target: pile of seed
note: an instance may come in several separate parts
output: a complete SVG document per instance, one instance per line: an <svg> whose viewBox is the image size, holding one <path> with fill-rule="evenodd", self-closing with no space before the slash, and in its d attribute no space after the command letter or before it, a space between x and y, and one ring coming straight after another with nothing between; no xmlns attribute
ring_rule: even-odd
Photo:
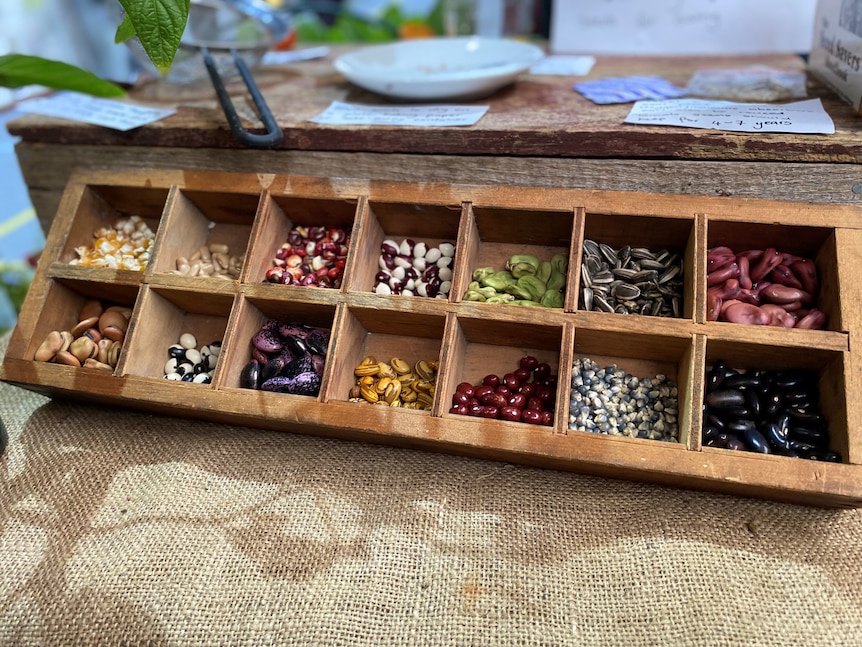
<svg viewBox="0 0 862 647"><path fill-rule="evenodd" d="M181 256L175 260L176 269L169 273L193 277L210 277L234 280L238 278L242 267L242 257L231 255L229 246L224 244L203 245L188 258Z"/></svg>
<svg viewBox="0 0 862 647"><path fill-rule="evenodd" d="M110 227L100 228L93 233L94 241L91 246L80 246L74 249L78 257L69 262L73 265L143 271L149 261L151 249L155 235L141 216L133 215L126 218L120 218Z"/></svg>
<svg viewBox="0 0 862 647"><path fill-rule="evenodd" d="M167 352L169 357L164 368L164 377L169 380L208 384L212 382L212 377L221 349L221 341L217 340L198 348L197 338L191 332L186 332L180 335L178 342L169 346Z"/></svg>
<svg viewBox="0 0 862 647"><path fill-rule="evenodd" d="M682 316L683 260L680 254L664 250L655 253L645 248L626 246L616 249L609 245L585 239L583 245L579 306L581 310L625 314L636 314L677 318Z"/></svg>
<svg viewBox="0 0 862 647"><path fill-rule="evenodd" d="M602 368L589 358L580 358L573 363L568 428L571 430L672 442L679 442L678 415L678 390L676 384L665 375L659 374L652 378L639 378L620 369L615 365Z"/></svg>
<svg viewBox="0 0 862 647"><path fill-rule="evenodd" d="M411 366L409 362L394 356L389 362L379 361L373 356L366 356L354 370L356 381L349 394L349 402L362 402L398 408L425 410L431 409L436 391L436 383L439 364L436 359L420 360Z"/></svg>

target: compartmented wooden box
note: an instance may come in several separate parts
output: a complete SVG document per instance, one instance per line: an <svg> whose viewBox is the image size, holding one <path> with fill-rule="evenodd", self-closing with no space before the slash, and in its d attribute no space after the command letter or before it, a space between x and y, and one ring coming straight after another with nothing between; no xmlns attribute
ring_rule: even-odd
<svg viewBox="0 0 862 647"><path fill-rule="evenodd" d="M2 379L46 394L257 427L408 446L589 473L820 505L862 506L862 428L859 411L862 283L856 275L862 264L862 222L856 207L720 198L533 188L399 183L267 175L173 172L116 173L92 171L77 175L66 190L2 368ZM737 250L781 250L783 266L801 259L815 268L821 285L816 305L826 318L822 330L714 321L708 265L723 246ZM448 298L390 293L377 285L382 243L407 239L440 249L448 242L455 247L447 275ZM489 302L491 292L468 298L483 267L502 270L511 257L564 260L565 285L556 308ZM262 328L280 324L322 330L315 339L301 338L285 361L301 356L315 359L312 395L244 388L264 371L280 376L251 342ZM264 278L293 266L278 254L297 226L339 232L332 250L347 251L320 287L271 283ZM147 263L141 271L75 263L100 229L134 214L155 233ZM193 381L166 379L168 350L186 332L207 346L210 375ZM739 442L774 395L794 414L782 421L780 451ZM394 398L375 381L377 405L358 397L369 356L392 367L404 363L411 368ZM177 273L177 258L189 258L203 246L233 256L233 274L219 278ZM548 404L535 425L499 415L519 390ZM83 352L104 361L79 366L68 357L68 339L97 328ZM124 323L100 331L90 309L95 301L125 315ZM529 372L515 375L524 357L553 376L525 391ZM665 316L651 316L660 290L673 280L679 292L663 304ZM814 393L801 405L793 385L809 375ZM651 418L642 417L643 396L627 389L640 383L649 394ZM610 399L596 403L595 377L615 404L595 415ZM634 313L610 312L609 285L620 295L616 310L627 307ZM782 384L781 395L743 383ZM636 304L633 294L650 290L656 299ZM616 253L617 266L599 267L610 251ZM742 385L735 396L724 393L730 381ZM653 260L627 270L631 257ZM46 352L49 337L64 350ZM618 419L635 420L623 433ZM660 257L664 271L649 273ZM680 270L667 271L671 257Z"/></svg>

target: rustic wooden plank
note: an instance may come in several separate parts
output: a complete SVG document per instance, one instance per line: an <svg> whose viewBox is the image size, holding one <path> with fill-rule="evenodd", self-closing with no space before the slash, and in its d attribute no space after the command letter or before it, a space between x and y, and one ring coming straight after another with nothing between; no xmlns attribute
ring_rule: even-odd
<svg viewBox="0 0 862 647"><path fill-rule="evenodd" d="M387 100L349 84L331 67L331 59L345 49L337 47L329 58L301 66L261 68L257 72L260 87L285 135L277 150L315 150L466 155L663 158L859 162L862 138L853 110L813 78L808 83L809 96L820 97L836 124L836 136L781 134L762 135L670 127L653 127L622 124L631 104L596 105L572 90L572 82L585 77L524 75L517 82L478 102L491 108L476 125L465 128L330 126L308 122L334 100L371 104L386 104ZM234 141L208 83L186 86L156 81L131 89L130 98L179 108L173 116L126 133L43 116L26 116L9 123L10 132L30 142L60 142L70 145L115 145L241 149L241 145ZM802 61L794 55L742 57L600 57L587 79L626 74L658 74L684 87L694 70L704 67L761 63L797 70L805 69ZM261 128L241 83L236 80L229 85L237 110L249 128Z"/></svg>
<svg viewBox="0 0 862 647"><path fill-rule="evenodd" d="M324 177L356 177L379 180L448 183L466 183L652 192L672 194L781 199L806 202L862 204L862 191L854 192L853 187L862 183L862 171L857 164L778 162L604 159L472 156L451 157L434 155L286 151L265 155L258 151L197 149L112 146L76 146L22 142L15 147L23 175L43 230L47 231L57 211L63 190L75 169L149 170L172 169L258 173L263 168L273 174L294 173Z"/></svg>

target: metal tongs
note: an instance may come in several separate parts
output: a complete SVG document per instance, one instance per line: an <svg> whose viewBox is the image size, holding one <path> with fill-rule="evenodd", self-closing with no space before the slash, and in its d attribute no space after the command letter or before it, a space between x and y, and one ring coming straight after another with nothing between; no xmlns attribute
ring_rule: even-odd
<svg viewBox="0 0 862 647"><path fill-rule="evenodd" d="M283 131L276 121L265 100L255 82L247 66L234 48L229 50L234 63L248 90L257 109L262 122L266 130L266 135L252 133L243 127L239 116L236 111L215 63L207 47L201 46L200 50L219 102L222 108L234 137L241 143L247 146L255 148L272 148L283 140Z"/></svg>
<svg viewBox="0 0 862 647"><path fill-rule="evenodd" d="M267 5L259 0L191 0L187 27L180 44L181 48L201 54L214 89L234 137L242 144L256 148L272 148L283 140L283 133L272 114L249 70L249 65L255 65L269 48L284 37L290 27L284 16L276 13ZM231 62L242 77L265 128L267 134L254 134L244 128L222 79L222 73L229 74Z"/></svg>

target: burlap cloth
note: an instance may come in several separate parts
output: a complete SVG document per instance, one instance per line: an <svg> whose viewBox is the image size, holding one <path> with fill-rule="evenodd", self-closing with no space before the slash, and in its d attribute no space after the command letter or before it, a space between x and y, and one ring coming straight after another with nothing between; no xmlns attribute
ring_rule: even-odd
<svg viewBox="0 0 862 647"><path fill-rule="evenodd" d="M171 418L52 400L0 383L0 413L10 440L0 469L0 645L521 645L862 645L862 511L836 511L744 499L398 449Z"/></svg>

